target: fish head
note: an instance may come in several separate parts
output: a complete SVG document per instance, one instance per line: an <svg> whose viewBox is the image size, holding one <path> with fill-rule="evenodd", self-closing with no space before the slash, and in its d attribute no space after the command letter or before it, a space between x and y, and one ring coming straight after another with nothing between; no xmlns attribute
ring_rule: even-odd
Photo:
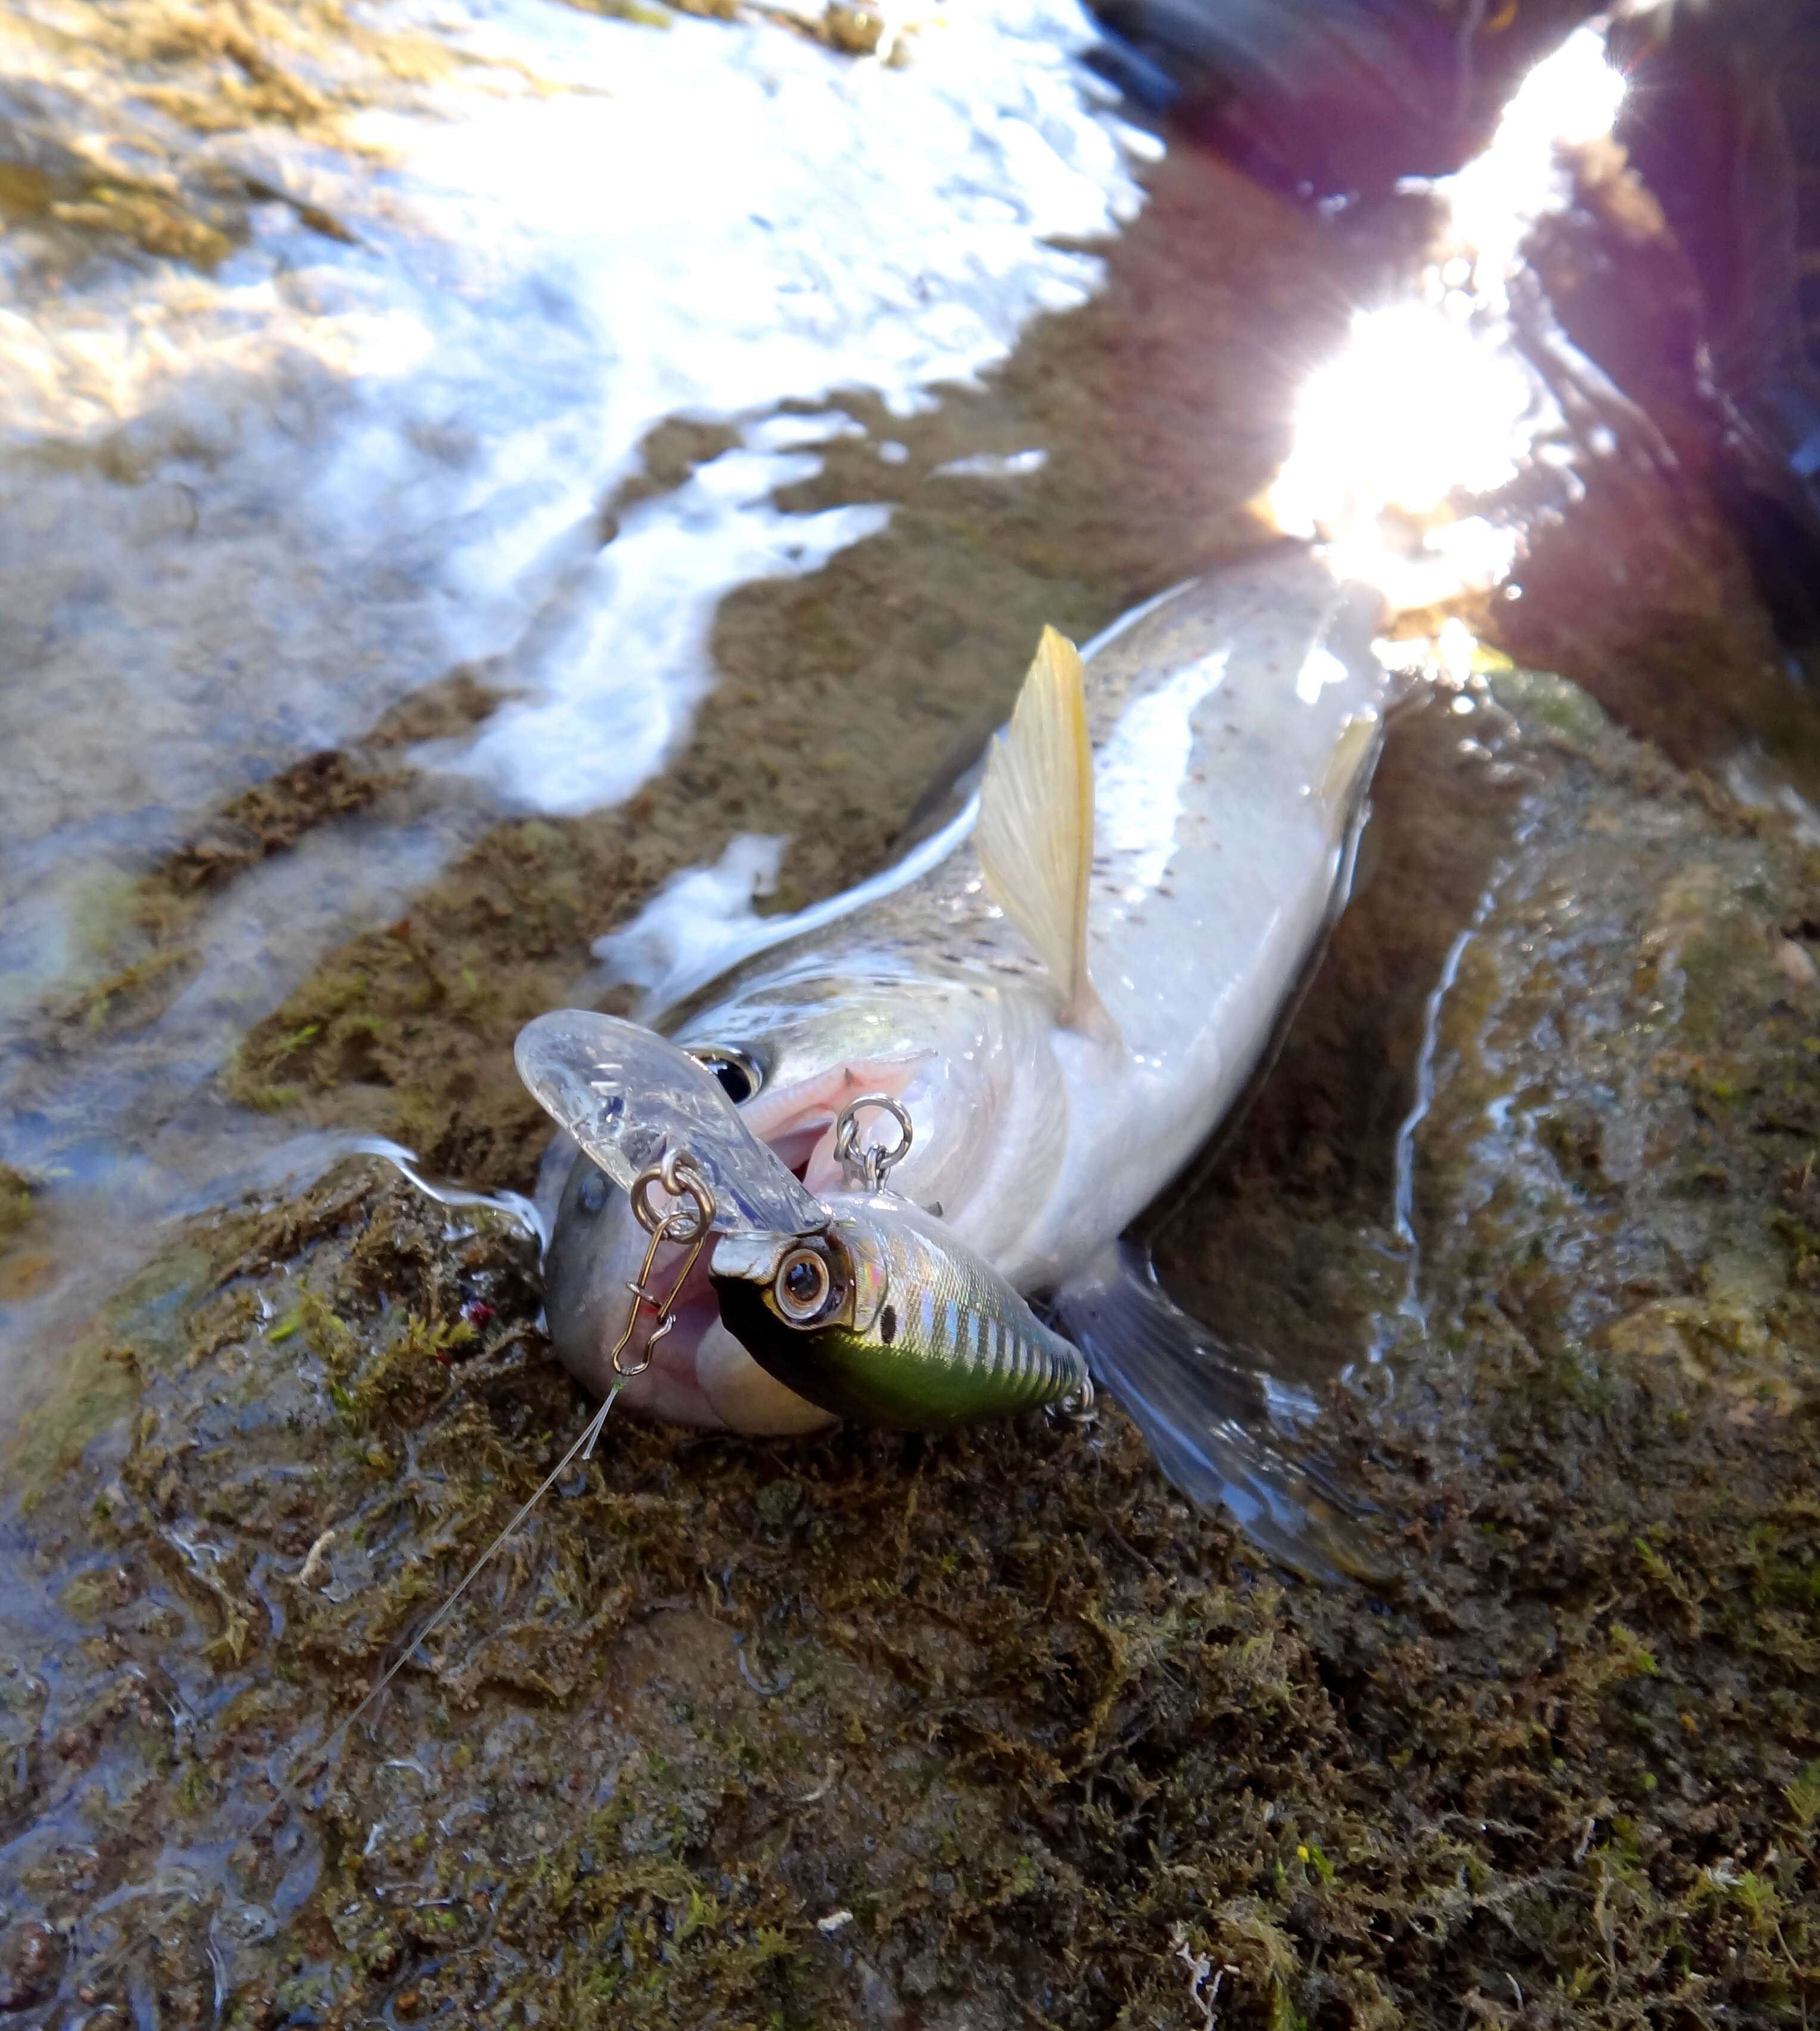
<svg viewBox="0 0 1820 2031"><path fill-rule="evenodd" d="M823 967L800 967L741 985L686 1010L668 1030L672 1041L712 1069L752 1134L817 1198L828 1200L852 1183L835 1150L836 1125L844 1109L866 1095L887 1094L906 1109L913 1127L910 1146L889 1173L893 1191L941 1216L948 1230L990 1258L1039 1211L1066 1134L1066 1094L1051 1048L1054 1016L1038 998L977 979L917 973L884 960L856 963L850 953ZM677 1294L670 1328L625 1392L628 1405L664 1422L776 1435L819 1428L829 1414L753 1358L716 1302L705 1252ZM612 1352L625 1327L649 1241L626 1194L585 1157L578 1157L566 1182L545 1260L545 1307L554 1348L571 1373L597 1393L613 1386ZM687 1250L667 1243L659 1247L646 1288L661 1295L682 1274ZM900 1133L889 1116L859 1113L859 1141L893 1143ZM622 1366L640 1363L656 1316L647 1306Z"/></svg>
<svg viewBox="0 0 1820 2031"><path fill-rule="evenodd" d="M716 1071L749 1127L811 1191L824 1198L851 1184L836 1146L843 1111L869 1095L887 1095L905 1110L911 1124L910 1142L890 1172L893 1191L940 1214L977 1250L992 1256L1027 1218L1066 1132L1066 1090L1054 1054L1054 1012L1045 997L1017 980L999 984L986 975L922 971L883 955L871 960L848 954L764 977L688 1012L669 1032L673 1040ZM902 1133L887 1114L861 1109L856 1121L859 1143L894 1146Z"/></svg>
<svg viewBox="0 0 1820 2031"><path fill-rule="evenodd" d="M812 1431L835 1422L825 1410L801 1398L756 1364L724 1324L708 1277L709 1252L705 1249L691 1262L688 1244L661 1241L646 1267L650 1238L634 1214L631 1198L585 1154L577 1152L561 1196L544 1262L545 1316L553 1349L571 1374L597 1396L623 1385L627 1405L660 1422L774 1436ZM664 1303L668 1329L655 1339L660 1317L653 1305L634 1298L641 1289ZM620 1346L629 1321L635 1329L622 1353Z"/></svg>

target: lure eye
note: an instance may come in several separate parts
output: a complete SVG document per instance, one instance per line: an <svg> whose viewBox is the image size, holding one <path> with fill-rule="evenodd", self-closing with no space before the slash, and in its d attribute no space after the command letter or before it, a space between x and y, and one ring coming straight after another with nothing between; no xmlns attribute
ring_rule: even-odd
<svg viewBox="0 0 1820 2031"><path fill-rule="evenodd" d="M743 1053L728 1047L689 1047L687 1053L713 1074L734 1104L739 1105L752 1097L762 1085L762 1075L757 1064Z"/></svg>
<svg viewBox="0 0 1820 2031"><path fill-rule="evenodd" d="M821 1310L831 1290L831 1280L826 1264L815 1251L805 1248L794 1250L784 1259L774 1279L773 1290L779 1310L787 1321L799 1324L810 1322Z"/></svg>

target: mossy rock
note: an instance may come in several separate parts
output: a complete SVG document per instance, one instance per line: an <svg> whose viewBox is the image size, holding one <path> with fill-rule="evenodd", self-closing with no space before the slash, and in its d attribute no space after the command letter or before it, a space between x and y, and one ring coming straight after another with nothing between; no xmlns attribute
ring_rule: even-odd
<svg viewBox="0 0 1820 2031"><path fill-rule="evenodd" d="M1305 1325L1390 1320L1395 1398L1365 1381L1328 1404L1321 1441L1397 1579L1379 1595L1291 1583L1171 1492L1115 1409L1086 1429L1033 1419L932 1440L853 1433L787 1444L657 1430L619 1417L356 1727L337 1733L374 1677L549 1470L590 1412L539 1337L534 1250L505 1217L448 1210L366 1161L203 1235L183 1274L115 1316L124 1413L52 1452L31 1514L13 1513L0 1708L0 1905L73 1943L56 1993L123 2014L147 1988L228 2023L776 2024L1245 2025L1799 2022L1817 2006L1820 1779L1820 1505L1813 1496L1820 1131L1809 1009L1771 934L1820 918L1813 867L1774 826L1740 823L1610 727L1588 745L1539 725L1435 708L1401 723L1380 784L1378 858L1257 1105L1163 1235L1167 1273L1185 1299L1290 1369ZM1402 1150L1420 1258L1397 1236L1389 1187ZM1465 922L1450 992L1423 1028L1424 1000ZM1428 1065L1425 1112L1403 1136L1416 1062Z"/></svg>

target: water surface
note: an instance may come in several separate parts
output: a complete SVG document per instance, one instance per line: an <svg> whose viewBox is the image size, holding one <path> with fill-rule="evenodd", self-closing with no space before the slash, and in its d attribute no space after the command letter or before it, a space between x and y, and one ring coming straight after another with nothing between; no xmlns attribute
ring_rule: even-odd
<svg viewBox="0 0 1820 2031"><path fill-rule="evenodd" d="M830 443L860 440L883 478L899 448L885 430L1005 356L1033 315L1082 302L1103 270L1077 243L1111 233L1140 203L1125 129L1083 95L1070 63L1084 28L1063 6L993 6L915 40L914 64L851 58L776 23L608 20L545 0L519 4L389 9L352 24L304 6L268 17L255 47L231 13L129 8L93 32L54 5L17 11L5 29L13 224L0 243L9 304L0 315L0 1161L28 1180L40 1210L31 1253L0 1284L0 1362L12 1368L143 1250L147 1222L231 1195L295 1126L230 1105L214 1082L247 1031L349 936L386 922L504 812L579 813L619 803L664 766L716 680L709 630L731 587L809 573L890 520L881 488L810 509L780 498L821 475ZM343 758L329 781L295 777L326 752Z"/></svg>

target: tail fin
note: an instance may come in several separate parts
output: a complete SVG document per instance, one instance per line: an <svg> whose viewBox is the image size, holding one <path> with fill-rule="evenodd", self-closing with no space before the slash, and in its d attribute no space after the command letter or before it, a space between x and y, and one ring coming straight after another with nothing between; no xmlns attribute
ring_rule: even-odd
<svg viewBox="0 0 1820 2031"><path fill-rule="evenodd" d="M1370 1554L1360 1520L1362 1505L1344 1493L1315 1455L1295 1442L1293 1400L1221 1347L1214 1336L1178 1308L1158 1284L1146 1255L1118 1243L1058 1292L1051 1304L1059 1325L1082 1351L1095 1378L1135 1420L1170 1482L1201 1507L1224 1507L1262 1552L1306 1578L1334 1583L1349 1578L1382 1586L1391 1575Z"/></svg>

